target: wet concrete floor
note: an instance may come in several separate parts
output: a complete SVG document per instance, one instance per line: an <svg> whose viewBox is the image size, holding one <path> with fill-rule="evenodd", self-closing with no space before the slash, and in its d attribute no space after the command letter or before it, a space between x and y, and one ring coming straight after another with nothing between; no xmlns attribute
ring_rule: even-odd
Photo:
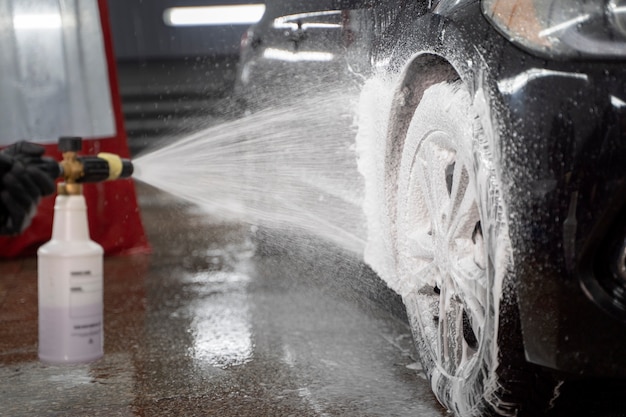
<svg viewBox="0 0 626 417"><path fill-rule="evenodd" d="M0 416L396 416L434 417L446 415L431 394L428 382L418 372L413 344L396 298L384 290L369 269L351 257L320 242L288 236L259 239L261 232L250 226L212 221L206 214L145 186L138 187L144 224L153 249L153 254L105 258L105 357L87 365L49 366L37 360L37 311L36 258L0 262Z"/></svg>

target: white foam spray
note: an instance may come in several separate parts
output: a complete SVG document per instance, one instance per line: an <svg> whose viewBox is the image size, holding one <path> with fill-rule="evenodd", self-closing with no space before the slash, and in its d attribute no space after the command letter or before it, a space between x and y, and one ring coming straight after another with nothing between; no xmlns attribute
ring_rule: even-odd
<svg viewBox="0 0 626 417"><path fill-rule="evenodd" d="M366 227L361 207L364 187L362 178L357 169L355 142L355 92L332 89L304 97L287 106L272 108L195 133L134 159L135 178L196 204L215 216L283 229L294 229L318 235L355 253L361 253L364 246Z"/></svg>

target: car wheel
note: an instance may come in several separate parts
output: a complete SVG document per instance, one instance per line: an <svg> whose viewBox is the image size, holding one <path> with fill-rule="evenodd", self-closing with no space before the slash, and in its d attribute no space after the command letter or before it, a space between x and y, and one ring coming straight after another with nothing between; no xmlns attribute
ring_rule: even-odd
<svg viewBox="0 0 626 417"><path fill-rule="evenodd" d="M427 88L414 113L406 136L398 169L395 202L394 240L397 273L407 291L403 296L422 363L440 402L459 416L522 415L519 404L526 400L533 377L524 373L525 365L513 295L510 291L511 252L500 189L492 162L492 151L473 108L469 93L459 81L436 84Z"/></svg>

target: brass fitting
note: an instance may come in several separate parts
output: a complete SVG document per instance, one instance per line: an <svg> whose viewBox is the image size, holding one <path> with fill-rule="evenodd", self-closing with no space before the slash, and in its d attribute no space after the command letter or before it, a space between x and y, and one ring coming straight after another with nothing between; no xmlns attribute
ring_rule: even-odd
<svg viewBox="0 0 626 417"><path fill-rule="evenodd" d="M73 151L68 151L63 153L63 159L60 163L64 180L64 182L59 183L57 187L57 193L60 195L82 195L82 184L76 182L84 175L84 168L82 163L77 157L77 152Z"/></svg>
<svg viewBox="0 0 626 417"><path fill-rule="evenodd" d="M62 182L57 185L57 194L60 195L82 195L82 184L74 183L68 183Z"/></svg>

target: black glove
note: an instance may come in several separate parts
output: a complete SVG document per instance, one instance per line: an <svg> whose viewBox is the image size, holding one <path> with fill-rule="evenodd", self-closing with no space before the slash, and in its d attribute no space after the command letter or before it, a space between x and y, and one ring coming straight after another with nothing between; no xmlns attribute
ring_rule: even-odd
<svg viewBox="0 0 626 417"><path fill-rule="evenodd" d="M56 175L58 175L58 163L49 158L42 157L45 151L43 146L32 143L21 141L0 152L0 234L18 234L24 231L30 224L34 216L41 197L52 194L55 189L54 177L56 178L54 170L57 170Z"/></svg>

